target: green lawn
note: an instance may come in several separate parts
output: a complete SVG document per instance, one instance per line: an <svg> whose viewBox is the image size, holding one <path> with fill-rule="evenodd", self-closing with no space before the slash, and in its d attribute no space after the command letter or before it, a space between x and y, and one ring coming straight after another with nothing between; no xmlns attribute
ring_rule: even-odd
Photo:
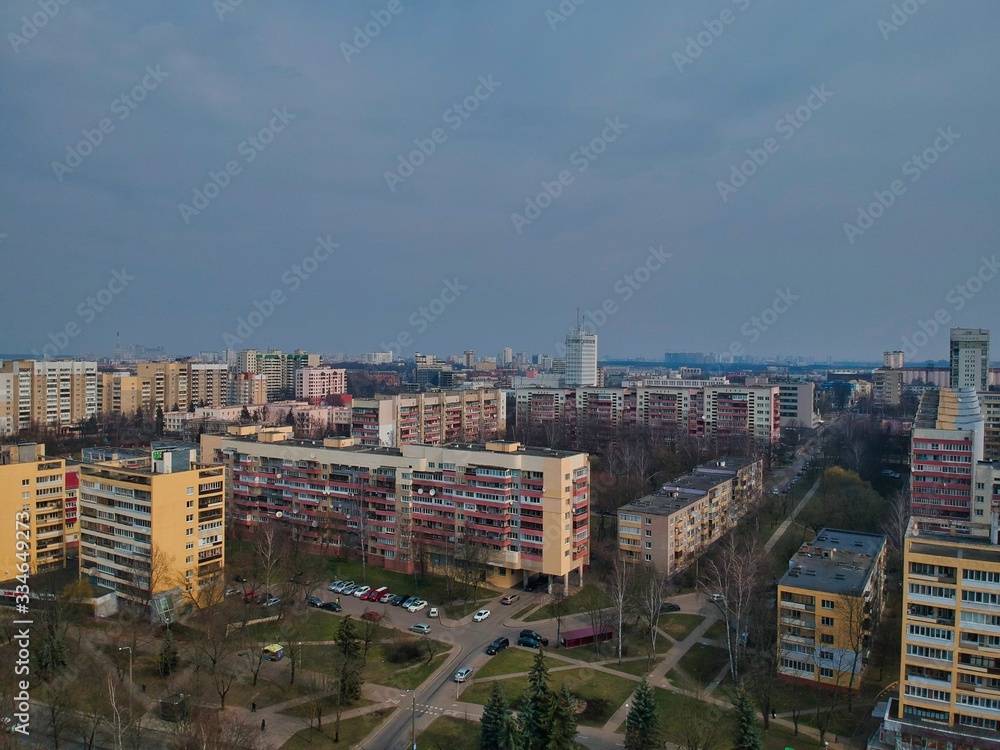
<svg viewBox="0 0 1000 750"><path fill-rule="evenodd" d="M418 746L434 750L479 750L481 725L476 721L468 721L447 716L443 716L434 720L425 731L418 736Z"/></svg>
<svg viewBox="0 0 1000 750"><path fill-rule="evenodd" d="M703 622L704 618L698 615L679 613L669 613L660 617L659 622L659 627L677 642L685 639L689 635Z"/></svg>
<svg viewBox="0 0 1000 750"><path fill-rule="evenodd" d="M312 715L315 706L313 701L307 701L296 705L284 710L280 711L280 713L291 716L307 719ZM332 695L325 695L321 702L323 713L323 719L324 723L331 721L335 716L335 703ZM344 710L354 709L372 705L373 701L364 698L360 698L346 706Z"/></svg>
<svg viewBox="0 0 1000 750"><path fill-rule="evenodd" d="M526 614L538 606L538 602L535 602L524 607L516 612L512 619L515 620L519 620L523 619Z"/></svg>
<svg viewBox="0 0 1000 750"><path fill-rule="evenodd" d="M384 709L341 721L340 726L340 740L338 744L333 741L334 733L334 721L330 719L325 719L322 730L310 729L304 729L295 734L282 746L282 750L332 750L336 748L348 748L358 743L381 723L391 711Z"/></svg>
<svg viewBox="0 0 1000 750"><path fill-rule="evenodd" d="M295 641L327 641L333 639L341 618L333 613L312 608L307 608L304 604L300 605L306 612L295 612L292 618L249 626L253 638L259 642L281 642L289 635ZM265 613L267 608L261 608Z"/></svg>
<svg viewBox="0 0 1000 750"><path fill-rule="evenodd" d="M599 601L603 607L611 607L611 602L603 590L594 584L586 584L581 590L565 598L562 603L561 614L566 615L585 613L590 602L594 600ZM534 622L556 617L552 602L541 608L527 618L527 622Z"/></svg>
<svg viewBox="0 0 1000 750"><path fill-rule="evenodd" d="M636 689L637 682L584 668L578 669L556 672L550 675L550 685L555 691L565 684L572 694L592 703L592 707L578 718L581 726L603 726L614 713ZM488 699L493 681L473 682L461 695L462 701L484 705ZM528 677L517 677L500 681L507 700L513 702L519 699L528 686Z"/></svg>
<svg viewBox="0 0 1000 750"><path fill-rule="evenodd" d="M451 619L460 619L484 607L487 602L492 598L492 595L487 597L481 594L481 598L475 601L471 601L466 603L459 602L449 605L444 608L445 615Z"/></svg>
<svg viewBox="0 0 1000 750"><path fill-rule="evenodd" d="M617 635L609 641L601 642L599 652L594 644L575 647L571 649L564 649L560 647L559 651L576 660L591 662L613 660L617 660ZM622 657L649 656L649 646L648 635L644 628L636 628L627 624L624 629L624 637L622 647ZM657 654L663 655L671 648L672 643L661 635L657 639L656 648Z"/></svg>
<svg viewBox="0 0 1000 750"><path fill-rule="evenodd" d="M678 664L679 669L671 669L667 674L675 686L695 692L699 692L708 686L728 663L728 657L725 650L712 646L696 643L681 658Z"/></svg>
<svg viewBox="0 0 1000 750"><path fill-rule="evenodd" d="M363 673L364 680L371 683L404 689L413 689L417 687L439 667L451 650L446 644L436 641L437 651L433 660L428 664L426 651L421 651L420 656L413 660L396 664L386 660L386 645L376 644L371 646ZM328 672L332 670L332 654L330 646L303 646L302 663L308 666L311 670Z"/></svg>
<svg viewBox="0 0 1000 750"><path fill-rule="evenodd" d="M651 663L646 658L641 658L628 661L624 661L620 664L613 662L607 663L605 666L611 669L636 676L640 676L647 675L659 663L659 659L655 660Z"/></svg>
<svg viewBox="0 0 1000 750"><path fill-rule="evenodd" d="M719 726L723 721L724 712L712 705L679 693L658 688L653 689L656 706L656 713L659 723L661 738L673 744L683 744L685 736L686 723L693 719L703 720L706 727ZM719 747L728 747L728 734L719 738L725 741L719 743ZM624 722L616 731L624 734Z"/></svg>
<svg viewBox="0 0 1000 750"><path fill-rule="evenodd" d="M429 574L422 576L415 576L388 570L368 564L367 575L367 585L387 586L393 593L414 595L428 601L430 606L442 606L448 601L447 592L447 581L444 577ZM328 571L332 579L353 580L357 582L363 582L362 564L357 561L351 561L333 558L328 561ZM461 598L463 587L453 582L451 590ZM480 596L488 590L480 588Z"/></svg>
<svg viewBox="0 0 1000 750"><path fill-rule="evenodd" d="M519 648L511 647L494 656L480 669L474 673L473 678L483 678L501 675L529 672L534 662L535 652ZM554 667L565 666L570 663L554 657L546 652L545 662L550 669Z"/></svg>
<svg viewBox="0 0 1000 750"><path fill-rule="evenodd" d="M725 624L722 620L718 620L712 624L705 633L703 637L712 640L724 640L726 633L726 628Z"/></svg>
<svg viewBox="0 0 1000 750"><path fill-rule="evenodd" d="M298 698L310 694L313 690L303 682L292 685L288 684L288 673L283 671L277 680L273 681L259 678L256 686L252 686L252 676L248 674L235 682L226 697L226 705L249 707L252 702L256 702L259 709ZM208 699L218 705L217 695L210 693Z"/></svg>

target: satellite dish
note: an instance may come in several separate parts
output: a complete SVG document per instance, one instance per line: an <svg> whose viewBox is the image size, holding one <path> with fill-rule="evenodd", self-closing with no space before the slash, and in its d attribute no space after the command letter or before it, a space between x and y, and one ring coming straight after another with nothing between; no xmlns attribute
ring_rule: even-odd
<svg viewBox="0 0 1000 750"><path fill-rule="evenodd" d="M430 495L433 496L436 494L436 490L432 488L429 492Z"/></svg>
<svg viewBox="0 0 1000 750"><path fill-rule="evenodd" d="M283 513L282 511L278 511L275 513L275 517L279 519L283 517Z"/></svg>
<svg viewBox="0 0 1000 750"><path fill-rule="evenodd" d="M317 520L313 520L311 526L312 524L312 528L317 528L318 526L318 522Z"/></svg>

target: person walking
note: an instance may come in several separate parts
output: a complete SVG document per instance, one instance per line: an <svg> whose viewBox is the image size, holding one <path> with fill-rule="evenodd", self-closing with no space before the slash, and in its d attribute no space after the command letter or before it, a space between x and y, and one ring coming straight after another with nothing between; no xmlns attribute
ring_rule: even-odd
<svg viewBox="0 0 1000 750"><path fill-rule="evenodd" d="M252 701L250 713L255 713L256 711L256 703Z"/></svg>
<svg viewBox="0 0 1000 750"><path fill-rule="evenodd" d="M261 731L264 732L266 727L266 721L267 720L263 719L261 721Z"/></svg>

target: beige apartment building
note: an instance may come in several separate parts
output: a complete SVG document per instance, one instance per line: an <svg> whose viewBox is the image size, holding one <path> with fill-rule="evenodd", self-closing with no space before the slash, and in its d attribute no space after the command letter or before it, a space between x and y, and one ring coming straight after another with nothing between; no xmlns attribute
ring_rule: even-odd
<svg viewBox="0 0 1000 750"><path fill-rule="evenodd" d="M360 446L351 438L292 440L289 428L259 429L248 426L233 428L232 436L202 435L202 456L226 465L229 512L235 535L247 536L263 525L273 525L306 551L367 559L368 564L404 572L431 570L454 573L456 561L476 562L489 583L507 588L536 572L581 581L589 558L589 470L587 454L531 448L509 442L447 446L404 444L395 449Z"/></svg>
<svg viewBox="0 0 1000 750"><path fill-rule="evenodd" d="M142 388L139 376L124 372L98 373L98 393L99 411L103 414L117 413L127 415L133 415L142 405Z"/></svg>
<svg viewBox="0 0 1000 750"><path fill-rule="evenodd" d="M506 398L502 391L479 389L396 395L379 395L371 399L355 399L352 403L351 434L361 446L396 446L409 443L444 444L459 442L483 442L502 438L506 429Z"/></svg>
<svg viewBox="0 0 1000 750"><path fill-rule="evenodd" d="M0 434L12 434L36 424L63 429L73 426L96 414L98 408L96 363L70 360L12 360L0 363L0 417Z"/></svg>
<svg viewBox="0 0 1000 750"><path fill-rule="evenodd" d="M744 515L759 503L762 491L762 460L753 461L732 457L724 457L697 467L694 471L664 484L657 492L622 506L618 510L618 536L619 548L625 560L654 566L663 577L671 577L693 564L707 548L735 526Z"/></svg>
<svg viewBox="0 0 1000 750"><path fill-rule="evenodd" d="M31 443L0 446L0 514L6 521L6 526L0 534L0 573L6 582L25 572L32 574L63 567L66 563L65 474L65 463L62 458L46 458L44 445ZM24 563L28 565L27 571L17 566Z"/></svg>
<svg viewBox="0 0 1000 750"><path fill-rule="evenodd" d="M137 367L137 374L139 378L141 390L141 400L143 408L152 410L159 406L164 412L180 409L187 409L190 403L189 378L189 364L182 362L138 362Z"/></svg>
<svg viewBox="0 0 1000 750"><path fill-rule="evenodd" d="M189 383L188 390L190 403L196 407L201 406L213 408L219 408L228 404L230 371L227 364L217 364L192 362L188 363Z"/></svg>
<svg viewBox="0 0 1000 750"><path fill-rule="evenodd" d="M225 468L195 463L195 449L156 448L147 456L80 464L80 576L116 592L120 601L151 609L152 617L167 622L220 583L224 565L225 499Z"/></svg>

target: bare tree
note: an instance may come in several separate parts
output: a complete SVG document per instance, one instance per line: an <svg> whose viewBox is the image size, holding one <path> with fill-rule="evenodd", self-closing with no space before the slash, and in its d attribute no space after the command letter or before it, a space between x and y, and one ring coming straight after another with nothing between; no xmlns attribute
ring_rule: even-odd
<svg viewBox="0 0 1000 750"><path fill-rule="evenodd" d="M907 528L911 514L911 504L908 490L904 488L897 491L891 495L889 508L882 525L882 532L886 536L889 553L894 562L898 562L902 560Z"/></svg>
<svg viewBox="0 0 1000 750"><path fill-rule="evenodd" d="M260 576L260 580L264 587L264 593L271 593L271 587L278 582L280 573L286 562L288 550L286 544L286 536L284 531L269 523L256 525L252 543L255 566Z"/></svg>
<svg viewBox="0 0 1000 750"><path fill-rule="evenodd" d="M608 610L603 592L595 587L584 588L581 596L581 600L590 621L594 634L594 645L596 653L600 656L602 640L599 636L601 631L606 627Z"/></svg>
<svg viewBox="0 0 1000 750"><path fill-rule="evenodd" d="M623 628L625 617L625 611L633 596L633 584L634 572L631 564L624 560L623 554L620 552L614 557L612 574L608 582L611 599L615 607L617 618L617 657L620 665L622 659L623 645Z"/></svg>
<svg viewBox="0 0 1000 750"><path fill-rule="evenodd" d="M225 709L225 700L236 679L238 670L238 642L229 637L228 624L221 613L212 612L199 622L200 636L191 643L191 659L199 672L206 673L219 699L221 709Z"/></svg>
<svg viewBox="0 0 1000 750"><path fill-rule="evenodd" d="M262 735L261 731L243 715L228 711L200 711L192 720L183 726L174 746L178 750L216 750L220 748L239 748L243 750L263 750L269 746Z"/></svg>
<svg viewBox="0 0 1000 750"><path fill-rule="evenodd" d="M654 566L650 565L644 569L640 578L635 587L637 593L640 615L646 621L648 640L648 652L650 661L655 658L658 632L658 622L662 607L667 597L667 585Z"/></svg>

